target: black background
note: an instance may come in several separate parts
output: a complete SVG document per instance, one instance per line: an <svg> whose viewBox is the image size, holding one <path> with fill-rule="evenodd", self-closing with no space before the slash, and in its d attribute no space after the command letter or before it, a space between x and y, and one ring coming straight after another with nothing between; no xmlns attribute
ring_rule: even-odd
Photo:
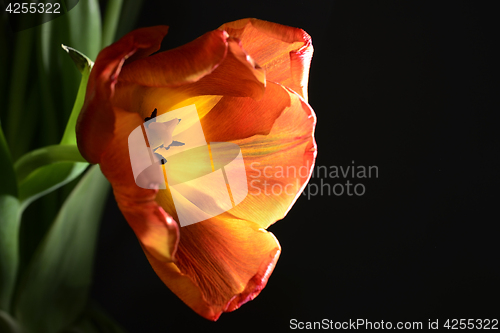
<svg viewBox="0 0 500 333"><path fill-rule="evenodd" d="M493 120L493 46L498 40L493 28L495 11L484 3L399 1L338 1L330 2L287 1L279 3L269 1L210 1L200 4L190 1L145 1L138 26L165 24L171 27L163 45L166 50L181 45L226 22L247 17L254 17L301 28L311 34L315 51L310 72L309 101L317 116L316 138L318 147L317 166L376 165L379 170L379 178L351 180L365 184L366 192L363 196L327 195L299 199L287 217L269 228L282 244L282 254L266 287L258 297L234 312L223 314L215 324L199 317L163 285L148 263L133 233L111 197L104 216L98 247L92 296L129 332L172 332L262 330L288 331L290 319L313 321L327 318L336 321L362 318L374 321L422 321L451 318L499 318L499 245L495 226L500 220L495 206L498 202L498 144L493 140L498 123ZM341 180L325 180L333 184Z"/></svg>

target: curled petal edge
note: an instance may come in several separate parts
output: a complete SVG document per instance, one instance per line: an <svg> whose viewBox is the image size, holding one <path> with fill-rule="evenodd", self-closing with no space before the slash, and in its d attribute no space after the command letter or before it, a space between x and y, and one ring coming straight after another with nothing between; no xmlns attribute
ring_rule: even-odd
<svg viewBox="0 0 500 333"><path fill-rule="evenodd" d="M242 39L243 45L246 49L266 71L267 79L287 86L300 94L307 102L308 98L307 91L310 65L314 49L313 48L311 36L302 29L283 25L277 23L251 18L247 18L223 24L219 29L227 31L230 36ZM266 37L270 40L274 40L290 44L300 43L302 45L288 51L284 51L282 47L277 46L273 49L274 42L266 46L264 51L259 48ZM255 34L250 34L250 37L244 35L247 29L255 29L262 39L257 41L253 39L257 38ZM289 66L289 73L282 77L283 66ZM283 53L284 52L289 52L289 62L284 62ZM268 62L272 64L271 66L265 66Z"/></svg>
<svg viewBox="0 0 500 333"><path fill-rule="evenodd" d="M87 86L85 101L77 121L76 127L77 143L82 156L91 163L99 163L101 154L105 151L113 137L115 117L111 102L118 76L126 60L133 61L146 56L160 48L162 39L168 32L168 26L155 26L135 30L124 36L117 42L103 49L99 54L92 69Z"/></svg>

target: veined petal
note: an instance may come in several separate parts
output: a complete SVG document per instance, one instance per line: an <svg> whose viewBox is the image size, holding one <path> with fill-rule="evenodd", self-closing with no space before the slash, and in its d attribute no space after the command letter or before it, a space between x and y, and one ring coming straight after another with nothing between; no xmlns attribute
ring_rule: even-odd
<svg viewBox="0 0 500 333"><path fill-rule="evenodd" d="M316 156L316 144L314 138L314 130L316 122L315 114L309 105L296 93L280 85L268 82L265 96L260 102L242 98L222 104L223 108L218 109L219 105L224 99L201 120L204 125L207 141L231 140L241 148L246 170L248 187L248 195L242 202L227 212L239 218L259 223L262 228L266 228L276 221L283 218L301 193L311 174ZM232 120L225 126L217 126L211 125L219 119L223 119L218 122L224 124L225 116ZM242 108L241 103L246 104Z"/></svg>
<svg viewBox="0 0 500 333"><path fill-rule="evenodd" d="M276 120L291 103L288 92L279 85L271 82L268 82L265 93L261 100L256 101L251 98L225 96L201 119L201 123L206 136L207 142L217 142L230 141L247 138L256 135L265 135L269 134Z"/></svg>
<svg viewBox="0 0 500 333"><path fill-rule="evenodd" d="M175 221L155 200L158 190L140 188L136 185L129 157L128 136L136 127L142 125L142 120L138 114L128 112L115 108L114 112L116 116L114 135L106 151L101 157L101 168L103 173L112 184L115 197L119 207L138 238L143 248L158 260L164 262L173 261L179 238L179 227Z"/></svg>
<svg viewBox="0 0 500 333"><path fill-rule="evenodd" d="M244 200L227 212L237 218L258 223L264 229L285 216L302 191L311 175L316 155L316 144L314 138L316 118L312 109L297 93L279 84L268 82L264 97L258 101L248 98L229 97L225 96L200 120L207 142L232 142L240 147L246 171L248 190L248 194ZM202 201L203 205L216 206L217 201L211 198L211 192L202 187L190 187L188 193ZM161 194L165 191L160 191L162 207L178 221L178 217L171 198ZM199 167L199 162L175 169L175 173L182 177L183 172L196 174L192 169Z"/></svg>
<svg viewBox="0 0 500 333"><path fill-rule="evenodd" d="M243 47L248 53L259 65L265 69L267 80L279 83L292 89L299 94L307 101L307 89L310 63L312 58L313 50L311 38L306 32L301 29L282 25L252 18L249 18L227 23L218 28L227 32L229 36L237 38L241 40Z"/></svg>
<svg viewBox="0 0 500 333"><path fill-rule="evenodd" d="M113 136L113 132L115 117L111 102L115 89L115 85L122 66L127 58L131 61L146 56L160 48L161 41L168 31L168 26L156 26L154 27L144 28L133 31L123 37L117 42L107 47L100 52L96 60L88 81L85 101L79 116L76 128L78 146L82 156L92 163L98 163L101 155L106 149Z"/></svg>
<svg viewBox="0 0 500 333"><path fill-rule="evenodd" d="M181 228L182 235L178 250L176 263L162 263L146 253L153 268L165 284L180 298L197 313L210 320L217 320L221 313L232 311L248 301L256 297L265 286L280 254L280 247L275 237L270 233L260 228L257 224L228 217L218 217Z"/></svg>

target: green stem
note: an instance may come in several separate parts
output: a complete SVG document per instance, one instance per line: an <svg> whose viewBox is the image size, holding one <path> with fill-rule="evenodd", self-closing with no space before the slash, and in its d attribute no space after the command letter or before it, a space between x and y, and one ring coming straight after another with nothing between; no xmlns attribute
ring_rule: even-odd
<svg viewBox="0 0 500 333"><path fill-rule="evenodd" d="M109 0L107 6L104 20L103 29L102 48L107 46L114 42L120 15L123 2L123 0Z"/></svg>
<svg viewBox="0 0 500 333"><path fill-rule="evenodd" d="M15 163L14 168L16 172L19 184L33 171L40 167L57 162L87 162L81 155L76 145L53 145L45 147L33 151L23 156Z"/></svg>
<svg viewBox="0 0 500 333"><path fill-rule="evenodd" d="M76 134L75 129L78 117L81 109L84 103L87 84L91 67L91 65L87 66L82 71L82 77L76 99L69 119L64 132L63 137L60 143L62 145L72 145L76 144Z"/></svg>

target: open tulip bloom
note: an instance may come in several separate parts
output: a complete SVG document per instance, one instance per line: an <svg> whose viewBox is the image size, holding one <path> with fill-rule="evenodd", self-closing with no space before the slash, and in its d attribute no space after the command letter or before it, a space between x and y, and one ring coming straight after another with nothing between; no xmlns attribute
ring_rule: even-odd
<svg viewBox="0 0 500 333"><path fill-rule="evenodd" d="M103 173L111 183L118 206L135 233L152 267L164 283L191 308L206 319L215 320L224 312L232 311L256 297L265 286L281 252L279 242L266 228L286 215L309 180L316 155L316 145L313 137L316 118L307 101L308 72L313 50L310 36L302 30L255 19L245 19L225 24L178 48L155 54L168 30L164 25L135 30L100 52L90 75L84 104L76 126L78 146L82 155L90 162L100 164Z"/></svg>

